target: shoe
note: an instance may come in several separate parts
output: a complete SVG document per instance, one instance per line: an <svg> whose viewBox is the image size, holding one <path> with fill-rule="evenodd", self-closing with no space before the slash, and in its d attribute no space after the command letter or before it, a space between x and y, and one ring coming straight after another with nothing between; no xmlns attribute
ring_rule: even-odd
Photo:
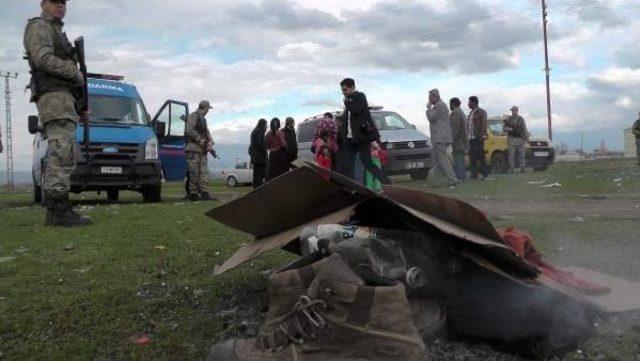
<svg viewBox="0 0 640 361"><path fill-rule="evenodd" d="M204 192L200 194L200 199L206 201L217 201L218 199L214 197L212 197L208 192Z"/></svg>
<svg viewBox="0 0 640 361"><path fill-rule="evenodd" d="M200 196L199 198L198 194L194 193L190 193L189 195L188 193L188 199L193 202L198 201L200 200Z"/></svg>
<svg viewBox="0 0 640 361"><path fill-rule="evenodd" d="M46 227L47 226L76 227L89 225L93 223L90 218L82 216L73 211L68 198L68 192L49 191L45 193L47 213L45 223Z"/></svg>
<svg viewBox="0 0 640 361"><path fill-rule="evenodd" d="M391 281L387 284L367 284L345 264L340 255L334 254L315 270L315 277L304 294L293 300L293 306L285 310L285 303L278 299L273 300L270 293L270 308L277 303L279 311L270 315L257 338L234 340L212 346L207 361L270 361L373 360L388 361L395 360L420 361L425 351L424 345L412 320L411 311L402 283Z"/></svg>

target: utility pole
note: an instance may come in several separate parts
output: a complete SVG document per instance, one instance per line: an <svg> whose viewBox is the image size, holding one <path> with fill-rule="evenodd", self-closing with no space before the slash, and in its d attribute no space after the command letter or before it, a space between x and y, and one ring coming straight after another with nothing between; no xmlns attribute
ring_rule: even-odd
<svg viewBox="0 0 640 361"><path fill-rule="evenodd" d="M9 192L13 192L15 185L13 164L13 160L11 116L11 102L10 79L17 79L18 73L11 74L7 71L4 75L0 71L0 77L5 77L5 89L6 111L6 124L5 128L6 140L7 173L7 187Z"/></svg>
<svg viewBox="0 0 640 361"><path fill-rule="evenodd" d="M548 128L548 133L550 142L553 140L552 125L551 95L550 86L550 74L551 70L549 66L548 46L547 23L547 7L546 0L541 0L542 7L543 23L544 44L545 56L545 68L546 82L547 104Z"/></svg>

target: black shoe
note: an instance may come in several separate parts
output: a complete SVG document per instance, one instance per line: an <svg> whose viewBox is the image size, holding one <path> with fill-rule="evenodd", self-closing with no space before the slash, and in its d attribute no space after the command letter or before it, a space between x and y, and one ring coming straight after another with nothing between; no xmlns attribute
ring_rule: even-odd
<svg viewBox="0 0 640 361"><path fill-rule="evenodd" d="M200 194L200 198L205 201L217 201L218 199L214 197L212 197L208 192L204 192Z"/></svg>
<svg viewBox="0 0 640 361"><path fill-rule="evenodd" d="M200 196L199 198L198 194L194 193L191 193L188 195L188 199L193 202L198 201L200 200Z"/></svg>

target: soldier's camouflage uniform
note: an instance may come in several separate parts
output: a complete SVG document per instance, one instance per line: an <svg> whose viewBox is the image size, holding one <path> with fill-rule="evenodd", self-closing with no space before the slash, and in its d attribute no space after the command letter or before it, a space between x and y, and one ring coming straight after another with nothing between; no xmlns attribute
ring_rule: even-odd
<svg viewBox="0 0 640 361"><path fill-rule="evenodd" d="M187 187L189 194L199 194L208 193L208 185L207 144L212 140L207 125L206 120L199 108L198 110L190 114L188 118L185 130L185 148L188 176L188 183Z"/></svg>
<svg viewBox="0 0 640 361"><path fill-rule="evenodd" d="M31 100L36 103L40 120L43 126L44 135L48 143L48 154L45 172L44 190L68 193L70 186L70 177L75 168L76 141L75 137L76 125L79 118L74 105L75 101L74 90L82 76L77 65L73 48L62 29L63 23L44 11L39 18L31 19L26 26L24 37L24 45L26 53L38 74L34 74L38 88L37 93L33 95ZM36 86L32 80L32 87Z"/></svg>

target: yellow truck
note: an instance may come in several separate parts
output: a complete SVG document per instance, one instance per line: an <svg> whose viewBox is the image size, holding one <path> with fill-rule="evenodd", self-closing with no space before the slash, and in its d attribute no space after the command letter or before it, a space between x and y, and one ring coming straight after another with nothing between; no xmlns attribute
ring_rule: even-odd
<svg viewBox="0 0 640 361"><path fill-rule="evenodd" d="M507 116L500 117L492 117L488 119L488 137L485 143L485 152L491 172L495 174L505 173L509 170L508 161L508 148L506 132L503 131L503 121ZM531 167L535 171L546 171L555 159L555 150L551 145L549 140L540 138L530 137L525 148L526 167Z"/></svg>

